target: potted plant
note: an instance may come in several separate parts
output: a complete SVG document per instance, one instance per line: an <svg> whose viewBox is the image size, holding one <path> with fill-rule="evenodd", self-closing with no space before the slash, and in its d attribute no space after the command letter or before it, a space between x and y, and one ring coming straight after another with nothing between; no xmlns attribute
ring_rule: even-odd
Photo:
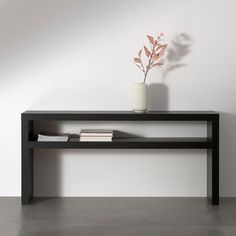
<svg viewBox="0 0 236 236"><path fill-rule="evenodd" d="M133 105L132 107L133 111L138 112L145 112L148 108L148 87L146 83L147 78L148 74L151 69L156 67L160 67L164 64L160 62L161 56L162 58L168 45L163 43L163 33L161 33L157 36L156 40L153 36L147 35L150 45L150 47L145 46L138 52L138 56L134 58L134 62L137 67L144 73L144 77L143 82L135 83L133 86ZM144 50L144 54L145 58L141 55Z"/></svg>

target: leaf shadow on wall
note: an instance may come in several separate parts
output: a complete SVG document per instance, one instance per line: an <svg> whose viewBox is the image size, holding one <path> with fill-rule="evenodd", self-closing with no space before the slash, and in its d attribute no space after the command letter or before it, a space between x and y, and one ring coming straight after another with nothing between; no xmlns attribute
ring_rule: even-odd
<svg viewBox="0 0 236 236"><path fill-rule="evenodd" d="M167 54L165 62L166 66L162 74L163 81L165 81L165 77L166 79L168 75L175 70L182 68L187 66L187 65L183 60L191 51L191 49L193 41L191 36L186 33L182 33L180 34L175 36L171 41L169 45L167 50Z"/></svg>
<svg viewBox="0 0 236 236"><path fill-rule="evenodd" d="M169 106L169 89L165 82L168 77L169 74L174 71L178 69L180 69L187 66L187 65L183 60L191 51L192 42L193 42L192 38L186 33L182 33L178 35L177 35L172 39L170 44L169 45L167 50L167 54L166 59L162 62L165 64L165 68L163 68L162 73L162 82L160 83L151 83L149 86L149 109L152 110L168 110Z"/></svg>

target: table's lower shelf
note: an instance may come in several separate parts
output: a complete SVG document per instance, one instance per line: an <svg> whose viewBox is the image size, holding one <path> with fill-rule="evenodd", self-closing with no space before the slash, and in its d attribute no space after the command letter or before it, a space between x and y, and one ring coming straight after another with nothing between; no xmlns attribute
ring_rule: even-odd
<svg viewBox="0 0 236 236"><path fill-rule="evenodd" d="M110 142L46 142L28 141L28 148L33 149L41 148L42 149L52 149L56 148L71 149L87 149L85 148L92 149L210 149L212 146L212 140L205 138L187 138L189 137L183 138L156 138L138 137L133 138L115 138Z"/></svg>

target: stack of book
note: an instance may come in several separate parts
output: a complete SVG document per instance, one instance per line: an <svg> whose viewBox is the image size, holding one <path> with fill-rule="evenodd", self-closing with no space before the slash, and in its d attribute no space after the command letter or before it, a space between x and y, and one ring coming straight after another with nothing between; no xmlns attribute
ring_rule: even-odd
<svg viewBox="0 0 236 236"><path fill-rule="evenodd" d="M39 132L37 141L42 142L67 142L69 139L69 135L61 135L45 134L40 133Z"/></svg>
<svg viewBox="0 0 236 236"><path fill-rule="evenodd" d="M95 129L82 129L80 133L80 141L85 141L85 142L89 141L96 142L102 141L100 142L107 142L112 141L113 135L113 130Z"/></svg>

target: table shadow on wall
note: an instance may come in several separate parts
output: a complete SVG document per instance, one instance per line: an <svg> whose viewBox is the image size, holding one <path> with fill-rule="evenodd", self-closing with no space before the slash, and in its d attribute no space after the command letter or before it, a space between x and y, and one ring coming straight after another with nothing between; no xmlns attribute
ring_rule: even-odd
<svg viewBox="0 0 236 236"><path fill-rule="evenodd" d="M34 152L34 203L51 200L51 198L63 196L63 180L64 176L63 165L64 165L63 161L65 156L69 154L77 158L81 158L88 153L96 156L97 150L91 150L51 149L35 149ZM36 139L38 133L43 132L47 133L58 134L62 133L62 123L53 121L36 121L34 125L34 135ZM122 131L115 130L115 136L120 138L123 137L138 137L135 134ZM75 187L80 184L80 180L74 178L72 183ZM108 154L108 153L112 154L114 151L104 150L100 150L100 153ZM85 166L89 171L90 168ZM71 133L70 136L74 136Z"/></svg>
<svg viewBox="0 0 236 236"><path fill-rule="evenodd" d="M42 201L43 200L48 200L45 197L57 197L62 195L62 188L61 184L63 172L62 165L62 155L60 150L50 149L35 149L34 152L34 197L42 197L44 198L36 198L34 202ZM37 121L34 125L34 135L36 138L38 133L43 132L59 134L61 133L61 126L56 122L50 122Z"/></svg>
<svg viewBox="0 0 236 236"><path fill-rule="evenodd" d="M39 201L44 200L36 197L57 197L62 195L62 181L63 175L62 170L63 172L62 165L62 156L60 150L56 150L50 149L44 150L40 149L35 151L34 156L34 195L36 198L36 202Z"/></svg>
<svg viewBox="0 0 236 236"><path fill-rule="evenodd" d="M236 183L236 182L231 180L235 179L236 153L236 147L235 143L236 135L236 114L234 113L224 112L220 112L220 195L223 197L231 197L235 195Z"/></svg>

